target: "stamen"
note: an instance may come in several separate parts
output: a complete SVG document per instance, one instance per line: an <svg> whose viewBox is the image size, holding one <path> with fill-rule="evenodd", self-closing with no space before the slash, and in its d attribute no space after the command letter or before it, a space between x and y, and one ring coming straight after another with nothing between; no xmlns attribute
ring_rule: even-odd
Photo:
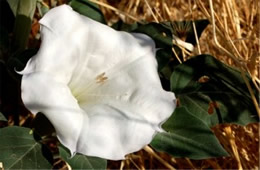
<svg viewBox="0 0 260 170"><path fill-rule="evenodd" d="M107 81L108 77L105 76L105 72L103 72L103 73L97 76L96 79L96 83L104 83L106 79Z"/></svg>

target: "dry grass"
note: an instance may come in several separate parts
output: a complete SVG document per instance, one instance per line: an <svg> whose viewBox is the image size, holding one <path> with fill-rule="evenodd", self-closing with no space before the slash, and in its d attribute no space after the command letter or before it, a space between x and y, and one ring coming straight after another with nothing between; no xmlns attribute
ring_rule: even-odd
<svg viewBox="0 0 260 170"><path fill-rule="evenodd" d="M251 75L254 82L254 86L248 85L248 89L251 93L252 101L255 105L255 107L259 114L259 105L256 100L257 96L252 95L252 89L260 90L259 70L260 54L260 15L259 11L260 5L260 1L254 0L191 0L187 1L173 0L100 0L90 0L99 4L109 24L116 22L119 18L128 23L147 21L152 22L156 22L172 20L178 21L185 20L208 19L211 23L206 29L199 40L196 48L190 55L194 55L206 53L214 56L225 63L234 67L240 70L242 75L246 73ZM231 157L202 160L192 160L185 158L174 158L164 153L156 153L148 147L136 153L128 155L127 159L123 161L108 161L108 169L206 169L210 168L215 169L259 169L259 124L256 123L243 127L236 125L220 125L212 129L225 149L230 153ZM46 4L50 4L53 0L46 0ZM64 3L64 0L60 0L58 4Z"/></svg>

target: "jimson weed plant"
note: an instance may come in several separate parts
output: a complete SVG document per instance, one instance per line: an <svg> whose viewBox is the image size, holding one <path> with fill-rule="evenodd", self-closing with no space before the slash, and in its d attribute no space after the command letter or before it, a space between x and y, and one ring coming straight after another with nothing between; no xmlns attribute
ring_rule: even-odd
<svg viewBox="0 0 260 170"><path fill-rule="evenodd" d="M178 55L182 57L182 49L192 51L196 43L193 29L187 29L186 43L179 38L173 25L179 25L184 24L192 27L191 21L176 22L172 21L160 23L137 23L130 25L121 21L111 26L106 25L104 18L98 7L88 1L72 0L69 5L62 5L42 12L40 33L41 43L40 48L32 51L19 44L6 50L9 57L1 58L1 68L7 76L11 74L20 84L22 104L34 115L33 123L25 127L17 126L8 126L7 120L8 114L4 112L0 114L0 120L3 126L0 130L0 162L5 169L51 169L55 155L48 145L48 141L56 141L55 145L59 156L75 169L106 169L106 160L119 160L126 159L126 155L137 151L149 144L155 150L165 152L175 157L187 157L193 159L203 159L228 155L212 132L210 128L221 123L236 123L244 125L259 120L239 71L224 64L217 60L212 56L204 54L193 57L182 63L172 59L176 57L172 52L172 47ZM31 12L40 4L27 2L32 8L29 13L22 13L23 17L19 17L19 10L22 6L18 0L17 11L13 3L8 2L16 16L16 24L22 23L23 18L31 19ZM208 20L199 20L195 23L199 37L208 24ZM212 111L208 109L210 103L216 103ZM27 36L19 36L22 42L26 42ZM21 27L30 25L20 24ZM249 75L247 79L251 83ZM5 48L2 44L1 49Z"/></svg>

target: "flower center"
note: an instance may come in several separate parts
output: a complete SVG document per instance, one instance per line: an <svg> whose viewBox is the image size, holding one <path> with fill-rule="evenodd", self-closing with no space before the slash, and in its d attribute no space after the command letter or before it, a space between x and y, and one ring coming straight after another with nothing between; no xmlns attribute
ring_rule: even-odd
<svg viewBox="0 0 260 170"><path fill-rule="evenodd" d="M96 83L103 83L109 78L105 76L105 72L103 72L103 73L97 76L96 79Z"/></svg>

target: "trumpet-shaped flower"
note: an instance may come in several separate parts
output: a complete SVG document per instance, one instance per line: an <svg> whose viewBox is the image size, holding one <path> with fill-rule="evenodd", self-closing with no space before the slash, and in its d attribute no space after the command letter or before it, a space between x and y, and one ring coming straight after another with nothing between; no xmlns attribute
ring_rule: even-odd
<svg viewBox="0 0 260 170"><path fill-rule="evenodd" d="M62 144L68 148L72 155L76 153L81 153L85 155L94 156L115 160L124 159L125 155L138 150L150 143L156 132L161 131L160 125L171 115L175 107L175 95L171 92L163 91L157 71L157 63L155 57L155 46L153 41L148 36L141 34L133 34L116 31L107 26L92 20L73 11L72 8L66 5L62 5L51 10L40 20L42 43L38 53L29 60L25 68L21 73L23 75L21 87L22 91L22 99L26 107L33 113L42 112L50 121L54 125L58 138Z"/></svg>

